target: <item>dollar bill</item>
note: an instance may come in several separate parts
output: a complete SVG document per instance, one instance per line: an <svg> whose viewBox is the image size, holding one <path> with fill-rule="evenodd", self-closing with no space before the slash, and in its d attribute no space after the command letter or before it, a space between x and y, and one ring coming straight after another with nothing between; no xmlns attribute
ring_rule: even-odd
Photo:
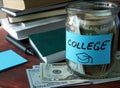
<svg viewBox="0 0 120 88"><path fill-rule="evenodd" d="M37 81L35 80L37 79L33 80L34 78L30 75L31 69L26 69L27 76L29 81L30 87L31 88L36 88L36 87L33 81ZM35 72L36 74L36 71Z"/></svg>
<svg viewBox="0 0 120 88"><path fill-rule="evenodd" d="M49 82L49 81L51 82L55 82L53 81L58 82L64 82L62 81L67 82L69 81L73 82L77 82L75 83L80 82L78 83L85 82L95 82L93 83L97 82L95 83L99 82L97 83L102 82L100 83L105 82L107 82L116 80L120 80L120 67L119 69L120 64L120 60L117 60L115 63L115 64L108 74L108 75L100 79L85 79L81 78L78 76L69 71L68 67L67 67L66 63L56 63L48 64L42 63L41 66L41 70L40 72L42 73L40 73L42 77L41 77L42 79L41 80Z"/></svg>
<svg viewBox="0 0 120 88"><path fill-rule="evenodd" d="M42 75L41 80L48 82L46 81L50 82L48 81L55 82L71 82L69 81L74 82L81 82L79 83L84 82L89 81L86 79L80 79L82 78L72 72L68 67L66 64L67 63L54 63L50 64L46 63L48 64L44 63L41 63L40 69L41 67L40 71L41 77Z"/></svg>
<svg viewBox="0 0 120 88"><path fill-rule="evenodd" d="M95 80L91 79L81 82L77 81L78 80L74 81L71 81L67 82L68 80L65 82L66 81L62 82L50 82L52 81L48 82L43 82L43 80L41 80L40 69L42 65L34 65L32 69L26 69L30 85L30 88L46 88L55 87L70 86L85 85L93 84L97 84L102 83L115 81L120 80L120 69L118 68L117 67L117 72L114 68L109 74L106 78L102 79L93 79ZM118 62L117 65L119 65L120 59L119 62L117 61Z"/></svg>
<svg viewBox="0 0 120 88"><path fill-rule="evenodd" d="M40 77L40 73L39 69L26 69L29 81L30 85L30 88L47 88L56 87L60 86L67 85L67 82L58 82L60 83L56 82L43 82L39 79L42 79Z"/></svg>
<svg viewBox="0 0 120 88"><path fill-rule="evenodd" d="M118 57L110 71L106 77L107 78L120 77L120 59Z"/></svg>
<svg viewBox="0 0 120 88"><path fill-rule="evenodd" d="M116 59L119 60L120 60L120 51L117 51L116 54Z"/></svg>
<svg viewBox="0 0 120 88"><path fill-rule="evenodd" d="M70 86L82 85L97 84L102 83L115 81L120 80L120 54L118 51L117 55L117 59L114 66L113 66L111 70L108 74L107 76L106 76L102 79L82 79L79 77L75 75L74 77L74 75L68 68L66 63L52 63L50 64L40 63L40 65L32 65L34 66L30 69L26 69L27 74L30 85L30 88L48 88L55 87Z"/></svg>
<svg viewBox="0 0 120 88"><path fill-rule="evenodd" d="M73 84L77 84L79 82L42 82L41 79L40 70L37 68L40 68L40 65L35 65L35 67L34 65L32 69L26 69L27 74L30 86L30 88L46 88L57 87L68 86L69 84L69 86ZM85 85L88 83L86 82L81 83L83 82L80 83L78 84ZM34 69L33 70L33 68L34 68Z"/></svg>
<svg viewBox="0 0 120 88"><path fill-rule="evenodd" d="M34 65L33 64L32 69L40 69L40 64L38 65Z"/></svg>

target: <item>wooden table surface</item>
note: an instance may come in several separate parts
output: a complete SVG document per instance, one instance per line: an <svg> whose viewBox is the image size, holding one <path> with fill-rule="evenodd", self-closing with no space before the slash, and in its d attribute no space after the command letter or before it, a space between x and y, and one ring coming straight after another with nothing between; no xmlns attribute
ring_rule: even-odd
<svg viewBox="0 0 120 88"><path fill-rule="evenodd" d="M5 50L11 49L18 53L19 54L23 57L27 59L28 61L27 63L11 68L6 70L2 72L0 72L0 88L30 88L26 72L27 67L28 68L32 68L33 65L36 65L40 63L40 59L36 56L29 56L25 54L20 50L13 45L9 43L9 42L5 40L5 35L6 37L7 33L6 31L2 29L1 31L0 29L0 52L4 51ZM77 86L73 88L120 88L120 81L115 81L117 82L112 82L100 84L89 85Z"/></svg>

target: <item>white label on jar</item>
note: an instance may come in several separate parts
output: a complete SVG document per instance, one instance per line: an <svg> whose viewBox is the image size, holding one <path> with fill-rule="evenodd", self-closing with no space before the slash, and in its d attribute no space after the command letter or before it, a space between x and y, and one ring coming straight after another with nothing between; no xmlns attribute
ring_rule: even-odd
<svg viewBox="0 0 120 88"><path fill-rule="evenodd" d="M74 33L73 33L66 31L66 58L78 64L91 65L105 64L109 64L110 63L111 55L111 48L112 38L112 34L96 35L82 35Z"/></svg>

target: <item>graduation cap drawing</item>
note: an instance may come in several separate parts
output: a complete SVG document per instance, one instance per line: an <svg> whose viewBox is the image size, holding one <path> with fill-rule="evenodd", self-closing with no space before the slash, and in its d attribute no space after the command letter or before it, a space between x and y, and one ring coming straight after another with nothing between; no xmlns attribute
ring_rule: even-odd
<svg viewBox="0 0 120 88"><path fill-rule="evenodd" d="M78 53L76 54L77 58L77 60L81 63L93 63L93 59L92 56L91 56L84 52L80 53Z"/></svg>

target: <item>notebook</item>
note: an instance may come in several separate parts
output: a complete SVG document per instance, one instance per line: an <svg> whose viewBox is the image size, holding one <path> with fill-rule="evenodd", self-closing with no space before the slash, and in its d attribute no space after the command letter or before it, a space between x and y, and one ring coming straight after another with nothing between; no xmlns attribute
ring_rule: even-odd
<svg viewBox="0 0 120 88"><path fill-rule="evenodd" d="M51 63L61 61L65 59L65 28L59 28L57 29L41 33L33 34L29 36L29 41L31 45L38 55L41 60L46 63Z"/></svg>

